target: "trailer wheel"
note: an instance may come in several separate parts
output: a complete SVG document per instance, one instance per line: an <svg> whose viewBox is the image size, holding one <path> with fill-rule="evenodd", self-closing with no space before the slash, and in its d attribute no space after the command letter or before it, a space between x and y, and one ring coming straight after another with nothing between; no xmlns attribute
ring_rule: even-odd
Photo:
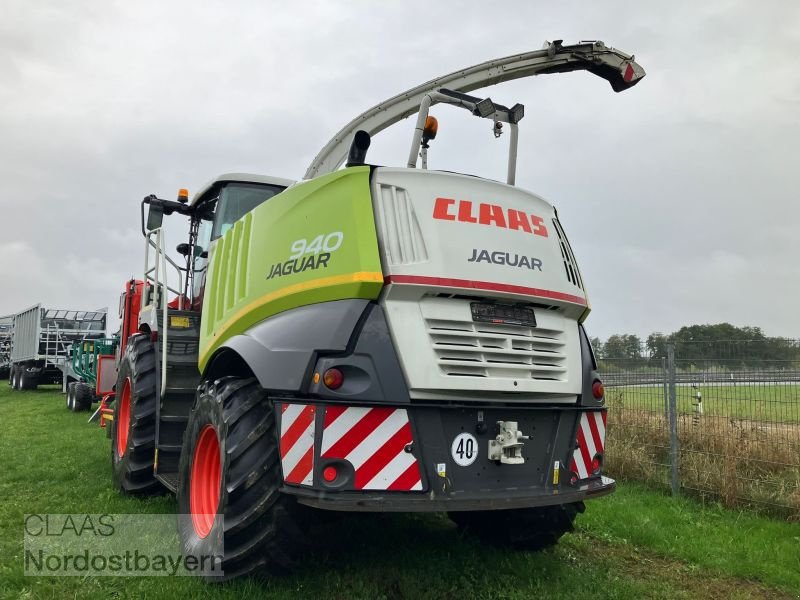
<svg viewBox="0 0 800 600"><path fill-rule="evenodd" d="M196 556L199 562L205 557L222 557L215 564L205 563L204 576L213 582L248 574L266 567L288 568L294 566L305 536L297 524L299 508L293 497L280 493L282 481L274 407L256 380L227 377L211 383L205 381L201 386L187 425L180 461L177 496L179 517L178 528L185 556Z"/></svg>
<svg viewBox="0 0 800 600"><path fill-rule="evenodd" d="M65 395L65 399L66 407L70 412L75 412L75 386L77 382L72 381L67 384L67 391Z"/></svg>
<svg viewBox="0 0 800 600"><path fill-rule="evenodd" d="M162 485L154 478L156 398L156 367L154 346L148 337L142 334L137 334L130 337L120 364L116 388L119 392L119 397L115 403L114 417L112 422L111 443L112 474L114 486L123 493L135 495L150 495L161 491Z"/></svg>
<svg viewBox="0 0 800 600"><path fill-rule="evenodd" d="M92 388L87 384L83 382L76 382L74 390L74 398L75 412L90 410L94 394Z"/></svg>
<svg viewBox="0 0 800 600"><path fill-rule="evenodd" d="M30 374L24 366L21 366L18 377L18 389L23 390L33 390L37 388L38 384L38 377Z"/></svg>
<svg viewBox="0 0 800 600"><path fill-rule="evenodd" d="M18 365L13 365L11 369L10 383L12 390L19 390L18 384L19 372Z"/></svg>
<svg viewBox="0 0 800 600"><path fill-rule="evenodd" d="M564 505L519 509L483 511L450 512L447 516L463 531L476 535L481 540L495 545L512 547L521 550L538 551L555 545L564 534L572 531L575 517L586 509L582 501Z"/></svg>

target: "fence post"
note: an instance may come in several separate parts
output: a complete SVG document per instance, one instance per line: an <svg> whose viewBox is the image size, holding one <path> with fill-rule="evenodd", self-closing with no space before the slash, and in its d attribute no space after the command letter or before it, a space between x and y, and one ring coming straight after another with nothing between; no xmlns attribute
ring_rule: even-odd
<svg viewBox="0 0 800 600"><path fill-rule="evenodd" d="M665 422L668 422L669 418L669 394L667 361L666 357L662 357L661 361L661 365L663 378L663 407Z"/></svg>
<svg viewBox="0 0 800 600"><path fill-rule="evenodd" d="M669 425L670 435L671 479L671 489L673 496L678 496L680 486L679 479L679 452L678 429L678 421L676 391L676 375L675 352L675 345L671 343L667 345L667 364Z"/></svg>

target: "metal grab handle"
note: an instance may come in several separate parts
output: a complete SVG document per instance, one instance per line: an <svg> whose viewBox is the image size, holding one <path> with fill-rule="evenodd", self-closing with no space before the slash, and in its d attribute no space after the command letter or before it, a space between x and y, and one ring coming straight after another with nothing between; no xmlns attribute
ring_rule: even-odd
<svg viewBox="0 0 800 600"><path fill-rule="evenodd" d="M184 310L183 283L182 268L167 255L165 249L163 228L159 227L148 232L146 236L144 274L144 286L143 295L146 306L153 306L162 310L162 323L159 338L162 344L162 358L160 396L163 398L167 377L168 312L169 311L168 292L176 293L178 300L178 310ZM178 289L173 288L168 284L167 269L168 264L175 268L178 278ZM154 251L153 263L150 267L150 257L151 247ZM150 295L151 288L153 296L151 300ZM164 281L160 281L163 275Z"/></svg>

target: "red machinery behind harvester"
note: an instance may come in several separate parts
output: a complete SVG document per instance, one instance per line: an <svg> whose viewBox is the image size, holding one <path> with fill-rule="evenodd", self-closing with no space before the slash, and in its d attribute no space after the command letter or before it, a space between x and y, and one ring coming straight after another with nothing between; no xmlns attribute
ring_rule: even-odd
<svg viewBox="0 0 800 600"><path fill-rule="evenodd" d="M117 346L116 354L113 361L100 361L98 367L98 386L97 393L102 396L99 412L100 416L100 427L105 429L107 423L113 420L113 409L111 405L115 396L115 389L100 389L99 381L106 381L106 377L100 377L101 371L105 368L113 367L114 371L113 377L108 378L115 383L117 378L116 373L118 366L121 352L126 346L128 338L139 331L139 326L138 322L144 284L141 280L132 279L126 283L125 289L120 298L119 311L119 316L121 320L120 329L120 342ZM109 427L106 432L111 432Z"/></svg>

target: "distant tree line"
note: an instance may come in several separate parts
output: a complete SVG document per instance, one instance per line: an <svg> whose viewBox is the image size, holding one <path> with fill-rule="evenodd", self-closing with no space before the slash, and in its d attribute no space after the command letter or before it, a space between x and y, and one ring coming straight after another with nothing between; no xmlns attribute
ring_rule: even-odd
<svg viewBox="0 0 800 600"><path fill-rule="evenodd" d="M701 368L710 364L739 368L743 366L754 366L793 367L792 363L800 363L800 344L795 340L766 336L759 327L737 327L728 323L686 326L671 334L652 333L643 341L636 334L614 334L604 342L597 338L590 339L597 358L629 367L649 364L667 357L667 344L674 344L676 357L682 366L691 365Z"/></svg>

